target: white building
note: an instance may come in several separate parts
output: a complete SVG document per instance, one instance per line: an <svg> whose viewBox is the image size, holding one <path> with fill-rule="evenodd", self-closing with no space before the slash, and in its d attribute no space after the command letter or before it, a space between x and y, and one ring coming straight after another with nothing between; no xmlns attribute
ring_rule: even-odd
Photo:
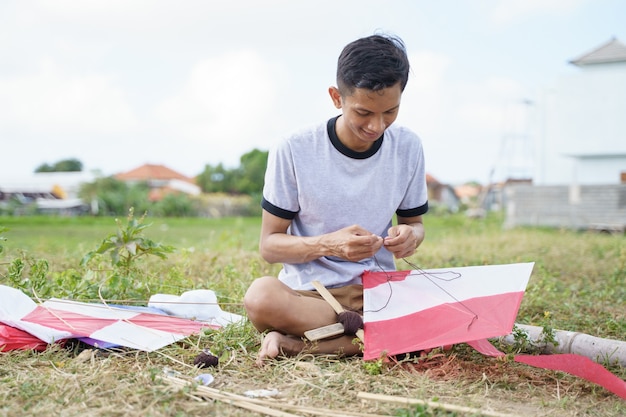
<svg viewBox="0 0 626 417"><path fill-rule="evenodd" d="M580 69L574 74L564 76L537 101L539 120L536 130L534 148L533 181L535 185L604 185L626 183L626 46L615 38L569 62Z"/></svg>
<svg viewBox="0 0 626 417"><path fill-rule="evenodd" d="M87 172L43 172L21 177L0 178L0 211L9 209L12 199L25 206L34 204L38 211L45 213L72 214L85 212L88 208L85 202L78 196L80 189L83 184L95 181L97 175ZM18 209L18 213L24 210Z"/></svg>
<svg viewBox="0 0 626 417"><path fill-rule="evenodd" d="M78 198L78 193L82 184L92 182L97 178L95 174L88 172L46 172L42 173L35 173L27 176L7 178L0 178L0 200L14 196L20 195L36 197L42 197L48 195L54 195L50 198L65 199L73 199Z"/></svg>

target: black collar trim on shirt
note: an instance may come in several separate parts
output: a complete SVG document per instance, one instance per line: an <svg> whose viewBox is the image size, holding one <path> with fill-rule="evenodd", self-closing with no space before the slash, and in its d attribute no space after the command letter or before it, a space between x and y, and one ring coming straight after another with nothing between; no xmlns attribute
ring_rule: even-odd
<svg viewBox="0 0 626 417"><path fill-rule="evenodd" d="M382 136L376 140L368 150L362 152L358 152L351 149L344 145L339 139L336 133L335 127L337 119L341 116L337 116L329 120L327 124L327 131L332 144L339 152L348 157L355 159L365 159L370 157L377 153L382 145L384 137L384 132Z"/></svg>

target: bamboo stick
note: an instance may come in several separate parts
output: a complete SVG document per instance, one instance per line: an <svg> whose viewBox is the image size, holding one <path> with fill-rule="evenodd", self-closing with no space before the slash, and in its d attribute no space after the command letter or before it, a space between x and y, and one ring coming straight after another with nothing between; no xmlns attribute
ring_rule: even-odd
<svg viewBox="0 0 626 417"><path fill-rule="evenodd" d="M369 393L363 392L359 392L357 395L358 398L369 400L382 401L397 403L407 405L425 405L429 407L465 413L478 414L491 417L516 417L510 414L506 414L493 411L488 411L469 407L443 403L439 402L429 401L411 398Z"/></svg>
<svg viewBox="0 0 626 417"><path fill-rule="evenodd" d="M297 415L274 409L249 400L248 398L234 394L228 394L212 388L204 386L197 386L195 389L196 392L212 399L221 401L234 406L263 414L265 415L279 417L298 417ZM185 387L191 385L188 381L169 375L164 376L165 380L176 386Z"/></svg>
<svg viewBox="0 0 626 417"><path fill-rule="evenodd" d="M228 392L200 385L194 387L191 381L180 378L170 375L163 376L165 381L175 386L182 387L193 387L195 395L219 401L266 415L275 416L301 416L302 413L327 417L386 417L382 415L366 413L325 409L317 407L310 407L284 403L272 402L256 398L251 398ZM281 408L301 413L296 415L275 409Z"/></svg>
<svg viewBox="0 0 626 417"><path fill-rule="evenodd" d="M344 333L344 328L343 324L339 323L333 323L333 324L309 330L304 332L304 336L310 341L314 341L330 337L339 335Z"/></svg>

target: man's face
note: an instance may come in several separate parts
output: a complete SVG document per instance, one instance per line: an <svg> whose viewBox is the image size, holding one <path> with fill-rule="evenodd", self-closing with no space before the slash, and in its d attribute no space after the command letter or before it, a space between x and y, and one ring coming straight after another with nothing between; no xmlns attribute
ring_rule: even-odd
<svg viewBox="0 0 626 417"><path fill-rule="evenodd" d="M368 150L372 145L397 118L402 94L400 83L379 91L373 91L365 89L355 89L351 95L341 96L337 87L330 87L329 92L335 106L343 111L343 116L337 120L336 131L341 142L350 149L359 152Z"/></svg>

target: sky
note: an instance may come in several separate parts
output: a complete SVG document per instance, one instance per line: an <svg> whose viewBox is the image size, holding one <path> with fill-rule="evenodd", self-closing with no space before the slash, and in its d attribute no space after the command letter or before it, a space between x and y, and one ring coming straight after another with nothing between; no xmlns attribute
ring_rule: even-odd
<svg viewBox="0 0 626 417"><path fill-rule="evenodd" d="M395 34L405 41L412 69L397 122L415 130L424 144L427 172L443 183L487 182L498 161L502 160L503 138L529 131L535 100L559 78L578 69L568 62L615 38L626 44L626 0L607 0L329 0L304 1L288 0L171 1L159 0L1 0L0 5L0 181L30 175L39 165L77 158L86 170L108 175L128 171L145 163L162 164L190 177L201 173L207 164L236 168L242 155L254 149L268 150L289 133L324 121L338 114L328 95L328 87L335 85L336 60L343 47L352 40L379 32Z"/></svg>

